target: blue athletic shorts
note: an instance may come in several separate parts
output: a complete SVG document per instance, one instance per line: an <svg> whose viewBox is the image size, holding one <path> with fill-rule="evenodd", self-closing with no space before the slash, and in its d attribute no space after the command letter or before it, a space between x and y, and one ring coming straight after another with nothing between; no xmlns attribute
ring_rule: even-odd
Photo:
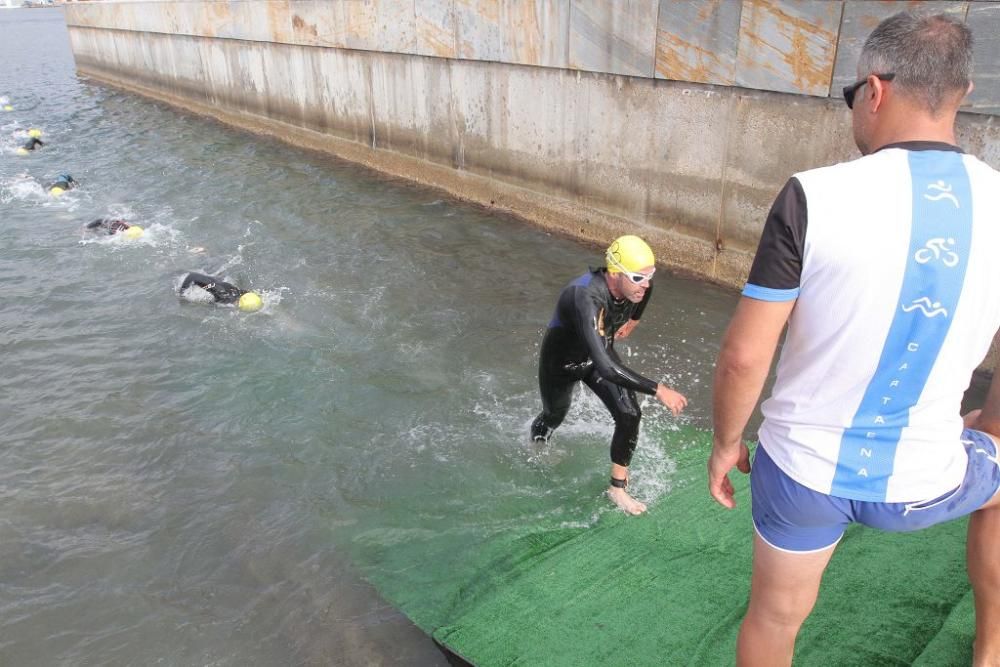
<svg viewBox="0 0 1000 667"><path fill-rule="evenodd" d="M817 492L794 481L775 464L761 444L757 447L751 474L752 514L756 531L768 544L783 551L798 552L818 551L831 547L839 541L848 525L853 522L888 531L901 532L917 530L970 514L990 500L1000 488L1000 463L995 442L984 433L966 429L961 436L969 455L969 462L964 480L959 487L933 500L907 503L887 503L860 501L836 497Z"/></svg>

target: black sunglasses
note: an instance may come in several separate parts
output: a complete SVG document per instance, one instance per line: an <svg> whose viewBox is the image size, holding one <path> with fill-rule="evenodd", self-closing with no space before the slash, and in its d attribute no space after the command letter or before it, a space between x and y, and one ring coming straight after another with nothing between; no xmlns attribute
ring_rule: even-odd
<svg viewBox="0 0 1000 667"><path fill-rule="evenodd" d="M853 105L856 92L867 83L869 77L866 77L842 89L843 97L849 109L853 109ZM890 81L894 79L896 73L887 73L883 74L874 74L868 76L874 76L883 81Z"/></svg>

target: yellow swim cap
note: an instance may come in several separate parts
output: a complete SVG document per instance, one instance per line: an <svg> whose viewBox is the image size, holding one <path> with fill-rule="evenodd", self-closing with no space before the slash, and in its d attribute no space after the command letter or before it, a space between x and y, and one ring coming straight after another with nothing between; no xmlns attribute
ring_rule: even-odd
<svg viewBox="0 0 1000 667"><path fill-rule="evenodd" d="M4 111L13 111L13 106L8 104L3 106Z"/></svg>
<svg viewBox="0 0 1000 667"><path fill-rule="evenodd" d="M50 194L54 196L59 196L65 192L66 191L62 188L57 186L50 188Z"/></svg>
<svg viewBox="0 0 1000 667"><path fill-rule="evenodd" d="M248 312L255 312L259 310L263 307L263 303L261 297L255 292L250 291L243 294L239 299L238 306L241 311Z"/></svg>
<svg viewBox="0 0 1000 667"><path fill-rule="evenodd" d="M623 271L637 272L655 265L654 254L646 242L634 235L626 235L618 238L608 248L606 254L607 270L612 273L619 273Z"/></svg>
<svg viewBox="0 0 1000 667"><path fill-rule="evenodd" d="M143 227L136 225L131 225L121 233L127 239L133 240L137 239L143 236L144 232Z"/></svg>
<svg viewBox="0 0 1000 667"><path fill-rule="evenodd" d="M28 132L29 137L38 138L42 137L42 131L39 129L35 128L31 128Z"/></svg>
<svg viewBox="0 0 1000 667"><path fill-rule="evenodd" d="M18 149L17 147L16 153L19 155L28 155L29 151L23 147L19 147Z"/></svg>

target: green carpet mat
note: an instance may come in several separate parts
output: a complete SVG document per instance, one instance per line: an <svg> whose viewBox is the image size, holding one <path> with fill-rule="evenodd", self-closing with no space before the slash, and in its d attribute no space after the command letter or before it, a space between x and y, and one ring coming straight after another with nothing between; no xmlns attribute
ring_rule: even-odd
<svg viewBox="0 0 1000 667"><path fill-rule="evenodd" d="M707 433L682 429L661 434L676 465L671 489L641 518L606 511L590 525L540 528L529 521L470 540L461 527L448 528L447 516L441 516L441 530L399 531L357 534L355 543L376 587L439 642L474 665L732 665L737 630L747 604L752 534L748 477L733 475L740 507L730 512L713 503L706 490L705 460L711 443ZM795 665L969 665L973 627L972 597L964 568L965 520L913 534L888 534L853 526L844 537L826 573L817 606L799 635Z"/></svg>

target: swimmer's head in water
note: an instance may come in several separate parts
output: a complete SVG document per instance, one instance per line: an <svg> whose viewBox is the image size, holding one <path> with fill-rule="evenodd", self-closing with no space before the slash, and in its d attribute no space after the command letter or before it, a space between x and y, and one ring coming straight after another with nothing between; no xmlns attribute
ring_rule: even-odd
<svg viewBox="0 0 1000 667"><path fill-rule="evenodd" d="M40 138L42 135L42 130L35 128L31 128L28 132L28 136L32 138Z"/></svg>
<svg viewBox="0 0 1000 667"><path fill-rule="evenodd" d="M144 231L142 227L137 225L131 225L124 229L121 233L123 237L127 239L134 240L141 238L144 234Z"/></svg>
<svg viewBox="0 0 1000 667"><path fill-rule="evenodd" d="M26 148L22 147L18 147L16 151L17 155L27 155L30 153L29 152Z"/></svg>
<svg viewBox="0 0 1000 667"><path fill-rule="evenodd" d="M6 111L13 111L13 106L8 104L4 105L3 106L3 110Z"/></svg>
<svg viewBox="0 0 1000 667"><path fill-rule="evenodd" d="M608 248L606 254L607 270L611 273L632 273L639 272L654 266L655 262L654 254L646 242L634 235L626 235L618 238Z"/></svg>
<svg viewBox="0 0 1000 667"><path fill-rule="evenodd" d="M244 312L255 312L259 310L263 307L263 302L260 296L256 292L250 291L243 294L240 298L238 304L239 309Z"/></svg>
<svg viewBox="0 0 1000 667"><path fill-rule="evenodd" d="M66 191L62 187L56 186L52 186L49 191L51 195L57 197L63 194Z"/></svg>

